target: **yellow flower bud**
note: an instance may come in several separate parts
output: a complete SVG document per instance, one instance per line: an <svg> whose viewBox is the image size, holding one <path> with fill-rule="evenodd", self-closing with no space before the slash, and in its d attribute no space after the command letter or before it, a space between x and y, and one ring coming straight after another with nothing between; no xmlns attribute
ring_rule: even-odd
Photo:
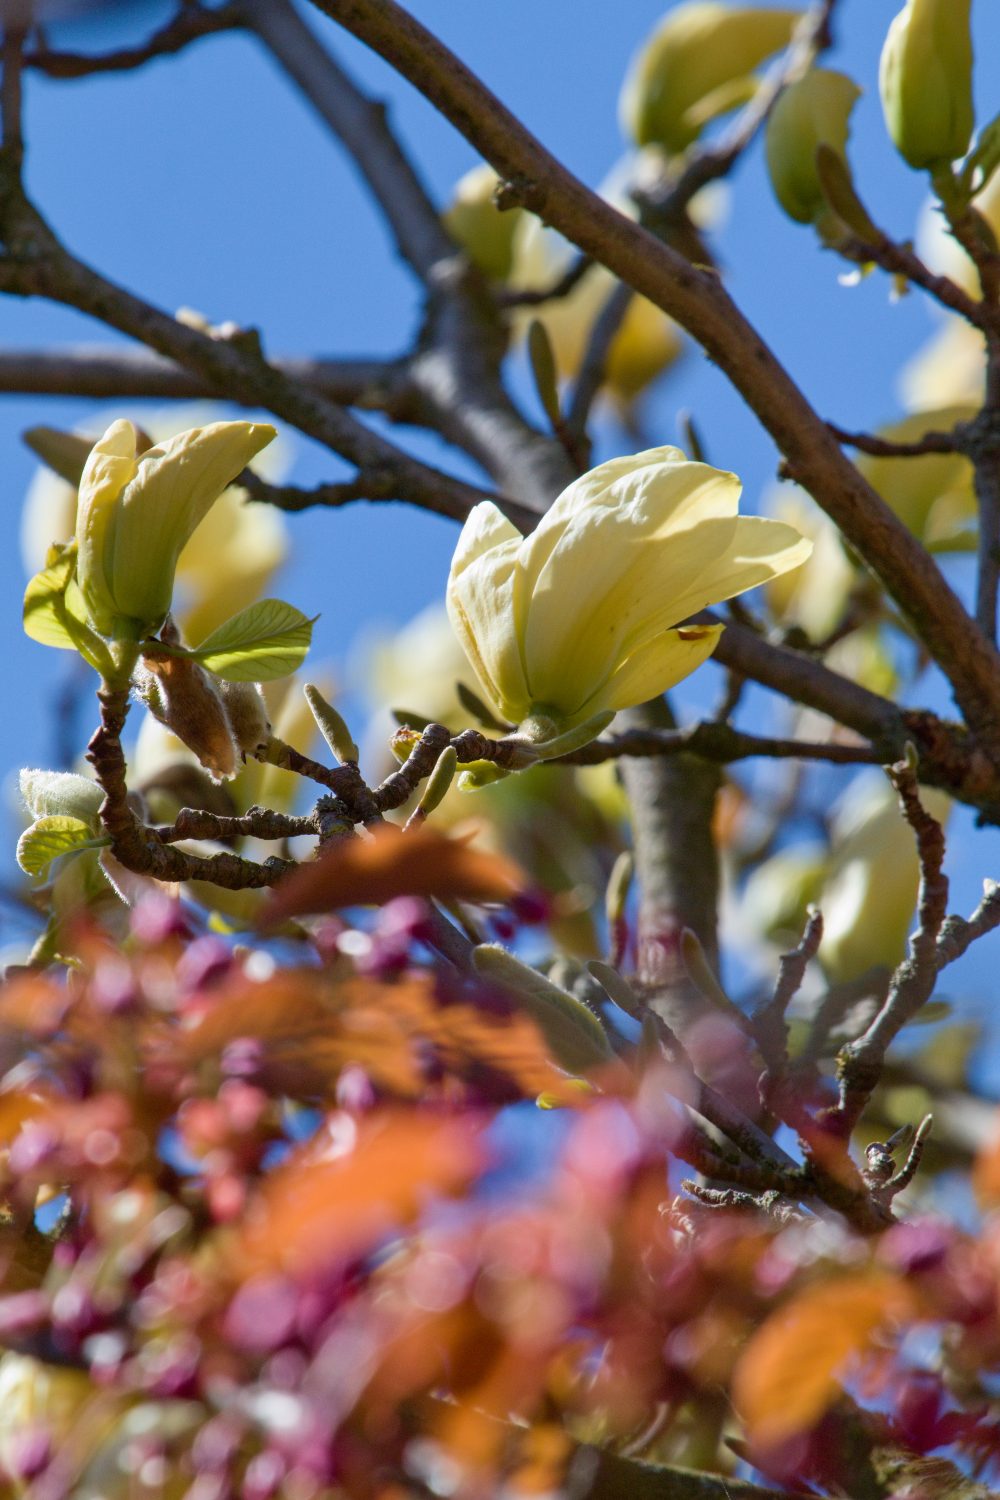
<svg viewBox="0 0 1000 1500"><path fill-rule="evenodd" d="M137 637L159 626L170 608L177 562L182 548L214 501L259 450L276 435L271 425L225 421L187 431L139 454L133 424L117 420L92 449L81 479L77 512L78 570L79 584L91 622L101 634Z"/></svg>
<svg viewBox="0 0 1000 1500"><path fill-rule="evenodd" d="M660 144L672 152L681 152L696 140L707 123L751 98L756 88L755 70L770 56L787 46L802 12L782 9L746 7L732 8L715 0L692 0L669 11L633 61L620 97L620 116L624 132L638 145Z"/></svg>
<svg viewBox="0 0 1000 1500"><path fill-rule="evenodd" d="M974 546L977 516L972 463L960 453L931 453L915 457L897 458L858 454L857 466L894 512L928 547L938 551L967 549ZM879 435L899 443L915 442L931 431L946 431L975 415L972 405L917 412L879 429Z"/></svg>
<svg viewBox="0 0 1000 1500"><path fill-rule="evenodd" d="M494 195L499 181L494 170L483 163L467 172L455 186L452 202L444 214L444 224L452 238L465 252L474 265L491 280L502 281L507 278L512 264L514 235L523 212L520 208L502 211L494 203Z"/></svg>
<svg viewBox="0 0 1000 1500"><path fill-rule="evenodd" d="M881 55L879 79L880 93L888 132L901 156L914 168L933 168L961 158L967 151L974 126L972 80L971 0L909 0L891 23Z"/></svg>
<svg viewBox="0 0 1000 1500"><path fill-rule="evenodd" d="M558 734L598 716L644 702L688 675L712 653L722 627L679 624L706 606L737 595L803 562L812 548L793 528L779 522L736 515L741 485L736 476L686 459L677 448L663 447L612 460L582 476L561 493L531 536L524 539L494 505L483 501L469 514L454 555L447 590L448 614L491 707L508 723L544 717Z"/></svg>
<svg viewBox="0 0 1000 1500"><path fill-rule="evenodd" d="M861 91L844 73L813 67L801 78L783 91L769 117L766 138L766 158L772 185L780 205L791 218L802 223L813 222L828 210L816 163L817 147L827 145L845 160L850 114Z"/></svg>
<svg viewBox="0 0 1000 1500"><path fill-rule="evenodd" d="M875 966L893 968L905 955L907 937L912 929L919 882L919 864L914 833L904 819L892 787L882 777L855 781L834 819L832 865L819 901L824 919L824 935L818 955L828 976L835 982L850 981ZM951 806L945 793L921 787L920 798L928 813L945 823Z"/></svg>

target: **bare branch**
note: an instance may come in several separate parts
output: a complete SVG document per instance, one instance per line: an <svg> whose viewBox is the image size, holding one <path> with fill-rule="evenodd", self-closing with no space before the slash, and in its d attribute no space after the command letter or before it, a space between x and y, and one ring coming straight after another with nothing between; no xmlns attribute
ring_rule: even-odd
<svg viewBox="0 0 1000 1500"><path fill-rule="evenodd" d="M258 36L330 129L338 136L360 170L394 236L399 253L423 282L432 280L436 264L457 252L414 168L389 129L384 106L363 96L287 0L241 0L241 9L247 27Z"/></svg>
<svg viewBox="0 0 1000 1500"><path fill-rule="evenodd" d="M591 409L605 380L610 352L634 295L630 287L619 282L611 292L592 326L583 360L575 382L572 395L565 418L565 425L571 438L584 439Z"/></svg>
<svg viewBox="0 0 1000 1500"><path fill-rule="evenodd" d="M931 431L918 440L910 443L902 443L883 439L871 434L849 432L828 421L827 428L839 442L872 456L894 458L918 457L931 453L948 454L962 451L962 444L955 433Z"/></svg>
<svg viewBox="0 0 1000 1500"><path fill-rule="evenodd" d="M594 262L588 255L577 255L565 272L550 284L542 288L528 289L500 288L495 295L498 305L506 309L521 307L535 307L567 297L579 284Z"/></svg>
<svg viewBox="0 0 1000 1500"><path fill-rule="evenodd" d="M939 971L960 958L973 942L1000 926L1000 884L988 879L984 884L984 896L969 920L956 916L948 916L942 926L937 945L937 963Z"/></svg>
<svg viewBox="0 0 1000 1500"><path fill-rule="evenodd" d="M190 839L210 839L219 840L247 836L268 840L279 840L304 835L317 835L316 820L311 816L295 817L255 805L239 816L224 816L200 809L182 808L172 824L154 828L155 836L165 844Z"/></svg>
<svg viewBox="0 0 1000 1500"><path fill-rule="evenodd" d="M670 730L636 727L605 736L580 749L559 758L556 764L593 765L625 757L671 756L688 753L710 762L722 764L757 756L781 759L794 758L840 764L883 764L884 756L875 746L822 743L758 736L735 729L727 723L709 720L681 729Z"/></svg>
<svg viewBox="0 0 1000 1500"><path fill-rule="evenodd" d="M272 365L246 341L214 338L173 318L105 278L53 243L42 256L9 267L9 290L45 296L89 314L158 351L163 356L197 375L222 398L264 407L349 460L362 471L392 471L397 497L461 520L484 495L479 490L418 461L366 427L343 409Z"/></svg>
<svg viewBox="0 0 1000 1500"><path fill-rule="evenodd" d="M812 910L809 916L801 940L794 949L780 955L778 979L772 996L755 1010L751 1018L752 1028L762 1055L772 1076L779 1076L787 1066L787 1027L785 1019L788 1007L802 985L808 965L815 957L823 937L823 918L819 910Z"/></svg>
<svg viewBox="0 0 1000 1500"><path fill-rule="evenodd" d="M220 398L218 388L192 372L149 350L102 346L77 346L61 349L0 350L0 394L34 394L101 399L122 397L167 399ZM409 420L405 360L338 360L275 357L270 364L292 380L312 388L336 404L383 412L397 421Z"/></svg>
<svg viewBox="0 0 1000 1500"><path fill-rule="evenodd" d="M75 79L101 73L133 70L154 59L178 53L192 42L209 35L238 28L243 25L239 4L226 4L210 10L199 4L185 4L174 17L155 32L140 46L103 54L88 55L37 47L25 52L25 64L50 77L62 79Z"/></svg>
<svg viewBox="0 0 1000 1500"><path fill-rule="evenodd" d="M204 880L229 890L256 889L273 885L293 865L275 856L260 864L227 852L205 857L186 853L161 840L154 829L144 827L129 804L125 760L121 745L121 734L129 708L128 690L103 687L98 692L102 723L91 739L86 755L106 796L99 813L111 841L111 852L129 871L163 881Z"/></svg>
<svg viewBox="0 0 1000 1500"><path fill-rule="evenodd" d="M854 1126L879 1079L886 1050L904 1025L911 1020L932 995L938 972L938 939L946 917L949 885L943 870L945 842L941 825L921 806L915 769L905 760L887 769L905 816L915 835L921 872L917 913L917 928L911 938L909 955L894 972L884 1004L862 1037L842 1050L838 1062L840 1078L840 1102L833 1118L838 1128L845 1132Z"/></svg>

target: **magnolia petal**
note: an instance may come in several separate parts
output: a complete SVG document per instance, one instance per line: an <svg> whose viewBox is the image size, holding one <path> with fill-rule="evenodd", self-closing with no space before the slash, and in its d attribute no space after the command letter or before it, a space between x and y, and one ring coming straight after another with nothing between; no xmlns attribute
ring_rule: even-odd
<svg viewBox="0 0 1000 1500"><path fill-rule="evenodd" d="M449 619L488 700L503 718L516 723L528 713L531 704L521 656L519 620L526 596L519 554L524 538L491 502L482 502L471 511L460 537L449 576L446 599Z"/></svg>
<svg viewBox="0 0 1000 1500"><path fill-rule="evenodd" d="M537 622L533 598L526 647L531 686L538 702L551 702L545 690L570 693L588 676L591 683L602 680L624 659L665 629L709 606L756 586L805 561L812 545L786 524L753 517L705 520L678 533L632 543L631 548L618 539L619 575L602 594L594 589L591 608L571 632L551 633L548 658L543 654L536 666ZM562 698L558 701L575 712L577 704ZM535 680L544 671L545 681Z"/></svg>
<svg viewBox="0 0 1000 1500"><path fill-rule="evenodd" d="M184 432L141 454L134 478L121 497L120 512L115 529L113 568L115 598L119 614L143 621L159 621L170 607L175 570L180 551L212 504L255 455L277 434L269 423L218 422Z"/></svg>
<svg viewBox="0 0 1000 1500"><path fill-rule="evenodd" d="M641 647L619 666L602 688L598 689L577 717L585 718L600 710L620 711L658 696L692 673L713 654L724 626L691 626L665 631Z"/></svg>
<svg viewBox="0 0 1000 1500"><path fill-rule="evenodd" d="M636 454L613 458L582 475L563 490L549 509L540 525L540 530L556 522L563 522L597 505L618 505L622 495L613 488L623 481L641 483L642 475L658 476L666 468L692 468L682 450L672 445L662 445ZM721 472L713 469L712 475Z"/></svg>
<svg viewBox="0 0 1000 1500"><path fill-rule="evenodd" d="M99 631L110 635L116 610L112 584L115 537L119 515L118 504L121 494L136 473L136 434L133 425L125 420L116 420L94 446L84 466L80 482L76 521L76 535L78 543L78 579L88 612Z"/></svg>

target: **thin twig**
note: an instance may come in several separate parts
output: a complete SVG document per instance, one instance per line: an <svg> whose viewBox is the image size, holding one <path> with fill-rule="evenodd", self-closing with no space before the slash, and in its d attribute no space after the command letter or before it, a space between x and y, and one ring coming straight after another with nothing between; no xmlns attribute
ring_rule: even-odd
<svg viewBox="0 0 1000 1500"><path fill-rule="evenodd" d="M948 882L943 870L945 843L942 827L924 808L920 801L916 772L906 760L887 769L899 797L903 812L915 835L920 871L916 930L910 940L909 955L894 971L884 1004L863 1035L839 1054L840 1103L830 1122L845 1134L853 1127L878 1082L885 1053L897 1034L931 997L938 973L937 943L947 914Z"/></svg>
<svg viewBox="0 0 1000 1500"><path fill-rule="evenodd" d="M502 288L496 294L497 303L501 308L536 307L550 302L564 299L577 287L594 262L588 255L577 255L571 262L567 269L556 279L545 287L533 289Z"/></svg>
<svg viewBox="0 0 1000 1500"><path fill-rule="evenodd" d="M120 397L186 400L221 396L217 386L150 350L82 345L65 348L0 350L0 394L31 394L102 399ZM383 413L397 421L406 421L411 412L406 389L406 360L334 360L278 357L271 360L272 366L290 379L310 387L334 403Z"/></svg>
<svg viewBox="0 0 1000 1500"><path fill-rule="evenodd" d="M867 433L849 432L828 421L828 430L843 444L875 457L896 458L919 457L930 453L949 454L963 451L963 446L955 432L929 431L918 440L906 443L887 440Z"/></svg>
<svg viewBox="0 0 1000 1500"><path fill-rule="evenodd" d="M814 910L809 915L801 940L796 947L780 956L778 978L772 996L755 1010L751 1018L751 1024L762 1056L771 1075L777 1077L783 1073L788 1061L786 1015L788 1007L802 985L808 965L815 957L822 940L823 920L821 912Z"/></svg>
<svg viewBox="0 0 1000 1500"><path fill-rule="evenodd" d="M25 64L50 77L61 79L75 79L105 73L133 70L152 60L178 53L192 42L209 35L238 28L243 25L239 4L226 4L210 10L198 4L185 4L174 17L155 32L141 45L104 54L88 55L37 47L25 53Z"/></svg>
<svg viewBox="0 0 1000 1500"><path fill-rule="evenodd" d="M607 298L590 331L587 345L565 417L565 426L572 437L579 440L585 437L590 411L605 381L610 351L634 296L631 288L619 282Z"/></svg>
<svg viewBox="0 0 1000 1500"><path fill-rule="evenodd" d="M558 759L557 764L594 765L625 757L666 756L690 753L708 761L721 764L758 756L779 759L791 758L841 764L883 764L884 756L876 746L813 742L755 735L733 728L729 723L707 720L683 729L674 730L633 728L603 737Z"/></svg>

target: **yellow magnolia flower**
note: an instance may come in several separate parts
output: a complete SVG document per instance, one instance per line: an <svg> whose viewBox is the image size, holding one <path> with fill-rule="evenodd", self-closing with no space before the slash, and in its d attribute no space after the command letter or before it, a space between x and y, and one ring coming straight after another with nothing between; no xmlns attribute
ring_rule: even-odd
<svg viewBox="0 0 1000 1500"><path fill-rule="evenodd" d="M967 152L974 125L972 78L971 0L908 0L889 27L880 61L879 86L888 133L900 154L913 168L932 168L957 160Z"/></svg>
<svg viewBox="0 0 1000 1500"><path fill-rule="evenodd" d="M802 12L777 8L731 7L713 0L691 0L670 10L641 48L629 71L620 98L620 116L623 130L637 145L658 144L677 154L692 144L709 122L750 99L757 86L755 71L767 58L787 46Z"/></svg>
<svg viewBox="0 0 1000 1500"><path fill-rule="evenodd" d="M832 863L818 901L824 917L824 935L818 954L826 974L836 983L859 977L873 966L892 968L903 958L916 907L919 879L919 863L914 835L901 812L894 791L884 778L861 776L852 785L836 813L832 828ZM951 805L945 792L921 787L921 801L930 815L946 823Z"/></svg>
<svg viewBox="0 0 1000 1500"><path fill-rule="evenodd" d="M978 409L985 401L986 347L984 335L960 316L948 317L944 324L903 368L898 384L901 399L908 408L921 411L956 404L970 405Z"/></svg>
<svg viewBox="0 0 1000 1500"><path fill-rule="evenodd" d="M775 521L737 516L741 483L735 475L689 461L678 448L662 447L609 461L579 478L561 493L531 536L525 539L491 502L480 503L469 515L456 548L447 588L448 613L485 695L500 717L516 724L533 717L552 720L560 732L649 699L691 673L711 654L723 627L677 625L706 606L737 595L805 561L812 546L791 527Z"/></svg>
<svg viewBox="0 0 1000 1500"><path fill-rule="evenodd" d="M172 613L187 640L199 641L264 593L269 580L288 555L288 530L281 512L268 504L248 502L245 490L233 484L225 490L193 532L178 560ZM21 548L25 569L29 576L43 569L51 544L68 542L73 537L80 475L96 437L36 427L24 435L27 442L45 461L32 478L21 513ZM184 429L208 424L218 409L209 403L191 403L157 412L142 424L157 442L163 442ZM263 478L278 482L287 471L288 457L279 437L253 466Z"/></svg>
<svg viewBox="0 0 1000 1500"><path fill-rule="evenodd" d="M222 422L190 430L138 454L136 432L130 421L114 421L92 450L81 477L76 522L79 585L91 622L102 635L138 635L160 625L170 607L178 558L184 546L219 494L276 433L268 423Z"/></svg>
<svg viewBox="0 0 1000 1500"><path fill-rule="evenodd" d="M839 626L858 575L846 552L839 532L835 525L802 489L785 485L776 491L766 505L767 512L808 538L812 544L812 552L804 566L795 572L782 574L767 585L766 595L771 614L785 625L797 625L815 641L821 641Z"/></svg>
<svg viewBox="0 0 1000 1500"><path fill-rule="evenodd" d="M904 523L933 551L960 550L975 546L977 516L972 463L959 453L931 453L909 458L877 457L860 453L856 460L858 468ZM901 443L917 442L929 431L946 431L975 415L975 405L964 404L917 412L879 429L879 436Z"/></svg>
<svg viewBox="0 0 1000 1500"><path fill-rule="evenodd" d="M816 165L816 153L820 145L828 146L845 160L851 113L861 91L847 75L833 70L813 68L783 91L768 119L766 138L766 158L773 189L781 206L790 217L798 222L809 223L825 217L829 210Z"/></svg>

